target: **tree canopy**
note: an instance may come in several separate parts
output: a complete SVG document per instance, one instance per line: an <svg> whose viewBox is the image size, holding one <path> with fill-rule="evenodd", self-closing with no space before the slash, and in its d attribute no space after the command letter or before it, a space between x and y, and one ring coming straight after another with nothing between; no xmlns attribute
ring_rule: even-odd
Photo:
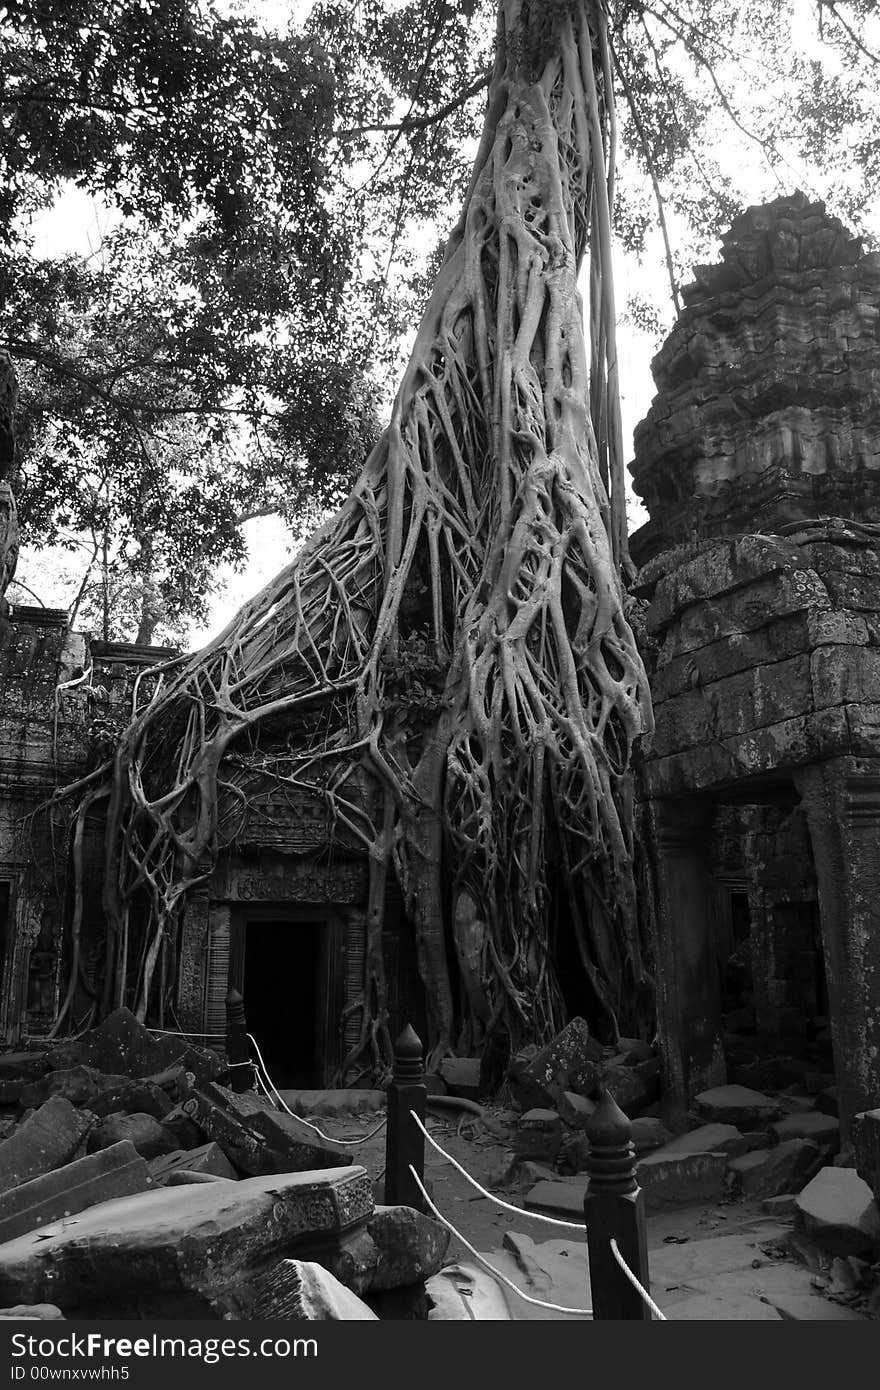
<svg viewBox="0 0 880 1390"><path fill-rule="evenodd" d="M74 546L98 583L134 586L145 602L125 615L126 636L147 635L151 611L168 621L200 611L220 562L242 557L241 518L276 509L303 531L324 507L338 505L376 434L376 421L432 281L455 208L465 195L495 39L495 7L487 0L340 3L318 0L283 32L276 8L205 0L14 0L0 9L0 301L0 332L21 377L19 502L26 540ZM612 207L616 244L635 257L665 253L668 273L618 296L618 308L649 330L668 320L679 287L744 200L800 185L823 195L848 224L871 230L872 192L880 161L880 120L875 99L879 38L871 0L745 0L608 0L608 79L617 134ZM32 249L35 218L71 180L110 208L109 231L91 256L40 257Z"/></svg>

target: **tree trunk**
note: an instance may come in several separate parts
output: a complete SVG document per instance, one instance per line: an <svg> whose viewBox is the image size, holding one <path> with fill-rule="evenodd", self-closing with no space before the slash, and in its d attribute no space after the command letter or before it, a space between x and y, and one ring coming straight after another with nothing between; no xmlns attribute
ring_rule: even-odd
<svg viewBox="0 0 880 1390"><path fill-rule="evenodd" d="M230 750L275 786L310 791L361 845L372 866L370 916L381 912L381 876L394 864L412 923L427 1001L432 1064L466 1039L502 1032L512 1041L550 1036L565 1014L549 941L550 910L562 911L584 961L579 1011L603 1019L613 1037L627 991L644 985L633 888L627 771L633 739L651 724L647 684L623 607L620 566L626 559L619 415L603 391L616 372L605 156L606 108L604 30L594 0L566 5L503 0L485 128L464 210L450 241L384 436L344 506L213 643L188 661L134 724L117 765L110 838L118 847L105 901L118 924L136 887L150 890L157 930L207 856L216 855L217 768L228 785L241 774L217 753ZM577 276L591 227L594 233L590 320L611 501L603 483L588 405L590 386ZM364 984L362 1046L387 1038L384 972L374 960ZM286 721L284 748L259 732L269 717ZM381 812L370 813L357 789L366 776Z"/></svg>

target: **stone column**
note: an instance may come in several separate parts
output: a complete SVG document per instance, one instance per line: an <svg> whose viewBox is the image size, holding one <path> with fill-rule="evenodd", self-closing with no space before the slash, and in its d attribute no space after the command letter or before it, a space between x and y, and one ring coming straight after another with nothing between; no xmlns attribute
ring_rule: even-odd
<svg viewBox="0 0 880 1390"><path fill-rule="evenodd" d="M846 758L831 759L798 772L796 779L806 813L817 876L822 939L825 961L842 1139L847 1143L854 1114L880 1105L880 758Z"/></svg>
<svg viewBox="0 0 880 1390"><path fill-rule="evenodd" d="M721 1034L721 998L713 919L716 903L708 867L709 840L714 811L711 803L695 800L655 800L650 808L657 863L657 917L656 942L658 993L658 1026L666 1102L671 1118L683 1115L694 1094L726 1081L726 1067Z"/></svg>

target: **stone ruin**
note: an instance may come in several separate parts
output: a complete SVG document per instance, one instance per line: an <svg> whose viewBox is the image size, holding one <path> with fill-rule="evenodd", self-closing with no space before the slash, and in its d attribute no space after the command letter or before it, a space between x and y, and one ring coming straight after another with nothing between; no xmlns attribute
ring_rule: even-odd
<svg viewBox="0 0 880 1390"><path fill-rule="evenodd" d="M720 264L698 268L680 317L653 363L658 395L637 432L633 480L651 518L630 540L646 617L656 729L643 754L641 785L648 812L656 874L656 965L660 1043L667 1103L683 1117L694 1095L723 1083L835 1088L845 1155L880 1118L855 1119L880 1103L880 290L880 261L822 207L799 194L745 212L724 238Z"/></svg>

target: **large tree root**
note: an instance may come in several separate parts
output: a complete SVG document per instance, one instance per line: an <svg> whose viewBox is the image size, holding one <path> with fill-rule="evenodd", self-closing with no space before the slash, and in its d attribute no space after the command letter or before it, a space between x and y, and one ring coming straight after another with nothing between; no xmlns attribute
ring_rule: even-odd
<svg viewBox="0 0 880 1390"><path fill-rule="evenodd" d="M145 1014L164 945L188 892L205 877L247 803L255 779L322 798L335 825L368 856L367 952L360 1040L345 1064L386 1064L390 1041L381 939L386 876L392 865L402 885L425 987L432 1063L461 1045L478 1046L489 1030L545 1039L564 1018L547 926L554 912L578 941L585 1003L614 1035L629 990L644 981L635 910L627 771L632 743L651 718L644 674L624 612L619 570L623 529L620 442L603 436L613 507L609 503L587 407L590 387L576 274L592 226L594 380L615 375L604 139L603 31L590 3L540 5L533 19L521 0L501 0L497 58L484 134L463 216L452 238L384 436L343 508L205 650L169 671L127 729L109 777L105 906L113 944L110 1003L132 998ZM135 908L150 906L147 933L135 929Z"/></svg>

